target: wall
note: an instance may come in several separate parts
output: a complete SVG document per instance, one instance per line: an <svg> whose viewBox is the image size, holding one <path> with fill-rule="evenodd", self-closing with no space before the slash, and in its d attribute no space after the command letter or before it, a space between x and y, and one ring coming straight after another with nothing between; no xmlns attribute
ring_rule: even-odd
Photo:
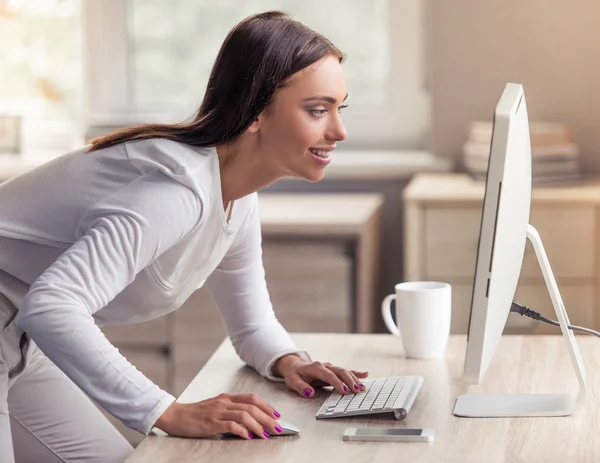
<svg viewBox="0 0 600 463"><path fill-rule="evenodd" d="M585 167L588 172L600 173L600 64L600 2L592 0L459 0L445 1L427 0L428 60L428 84L432 93L432 149L437 154L454 158L460 154L469 121L476 119L491 120L493 109L507 81L522 83L525 89L530 120L563 121L572 125L581 147Z"/></svg>

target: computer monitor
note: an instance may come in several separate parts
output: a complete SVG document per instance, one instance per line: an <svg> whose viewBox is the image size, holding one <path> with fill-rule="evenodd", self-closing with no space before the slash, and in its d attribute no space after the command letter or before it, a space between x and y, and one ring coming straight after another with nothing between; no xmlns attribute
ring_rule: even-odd
<svg viewBox="0 0 600 463"><path fill-rule="evenodd" d="M507 83L495 111L481 223L469 322L467 346L464 369L464 378L472 383L480 383L492 359L506 323L519 278L525 249L529 222L532 178L531 169L531 153L529 127L526 103L522 85Z"/></svg>
<svg viewBox="0 0 600 463"><path fill-rule="evenodd" d="M568 328L569 321L539 235L529 223L532 181L531 168L531 150L527 109L523 87L519 84L507 83L495 110L491 146L486 179L470 314L463 376L468 382L479 384L490 366L507 321L519 279L527 238L532 242L579 381L579 389L576 394L466 394L458 397L454 411L454 415L470 417L533 416L553 416L570 414L582 404L585 393L584 369L573 334Z"/></svg>

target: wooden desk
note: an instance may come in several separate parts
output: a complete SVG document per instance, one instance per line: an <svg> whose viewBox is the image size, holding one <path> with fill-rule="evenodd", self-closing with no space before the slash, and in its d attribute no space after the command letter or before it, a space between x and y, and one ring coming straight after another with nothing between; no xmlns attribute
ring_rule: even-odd
<svg viewBox="0 0 600 463"><path fill-rule="evenodd" d="M178 400L182 402L194 402L226 392L234 393L249 392L257 393L277 408L283 418L297 425L301 430L300 436L248 441L225 441L214 439L183 439L163 437L147 437L126 462L230 462L298 461L405 462L485 463L506 462L592 462L600 460L600 442L599 433L600 411L598 393L600 386L598 339L581 336L577 337L588 372L588 397L583 408L572 416L549 418L466 419L452 416L452 411L457 394L467 392L563 392L575 387L576 382L563 341L559 336L506 336L502 338L495 358L481 386L467 386L460 380L466 339L463 335L451 336L446 359L424 361L404 359L399 340L389 335L332 335L302 334L293 336L298 345L306 347L314 358L357 369L368 369L372 377L420 373L426 380L409 417L403 422L360 418L316 420L315 414L328 393L321 390L312 401L304 399L287 390L283 384L270 382L261 378L243 364L235 354L228 340L224 342ZM342 433L346 427L430 427L435 429L434 443L374 443L342 442Z"/></svg>
<svg viewBox="0 0 600 463"><path fill-rule="evenodd" d="M260 193L259 207L263 238L267 239L288 240L343 240L348 243L347 250L352 262L351 294L352 314L352 327L354 332L365 333L375 332L376 321L380 316L378 295L380 222L383 199L382 195L374 193L354 193L350 194L330 193L286 194Z"/></svg>

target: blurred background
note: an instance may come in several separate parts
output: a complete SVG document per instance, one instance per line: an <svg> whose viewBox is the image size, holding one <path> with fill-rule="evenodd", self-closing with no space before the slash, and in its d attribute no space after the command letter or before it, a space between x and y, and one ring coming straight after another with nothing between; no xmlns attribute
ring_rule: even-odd
<svg viewBox="0 0 600 463"><path fill-rule="evenodd" d="M246 15L272 9L281 9L327 37L348 55L344 66L349 94L344 120L350 136L336 151L325 180L316 185L285 179L261 192L265 268L275 310L289 331L383 332L379 304L399 281L436 278L454 284L453 333L466 333L494 108L507 81L524 85L531 125L534 191L531 220L541 232L566 302L572 304L572 322L596 327L600 281L598 248L600 148L600 3L590 0L488 0L324 0L220 0L0 0L0 181L8 179L117 128L148 122L177 122L191 117L200 105L212 64L227 32ZM211 297L200 289L181 310L162 320L138 326L106 329L106 334L139 367L163 387L179 394L225 335ZM540 311L552 310L538 268L528 250L518 293ZM545 332L517 319L506 328L514 332Z"/></svg>

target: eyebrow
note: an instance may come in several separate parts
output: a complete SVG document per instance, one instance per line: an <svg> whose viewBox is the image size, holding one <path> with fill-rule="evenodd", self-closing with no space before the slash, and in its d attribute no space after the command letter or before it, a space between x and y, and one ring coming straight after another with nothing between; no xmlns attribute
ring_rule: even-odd
<svg viewBox="0 0 600 463"><path fill-rule="evenodd" d="M334 104L338 101L336 99L330 96L315 96L307 98L306 98L301 101L311 101L315 100L320 101L324 101L333 104ZM346 100L348 96L348 94L347 93L343 101L342 102Z"/></svg>

